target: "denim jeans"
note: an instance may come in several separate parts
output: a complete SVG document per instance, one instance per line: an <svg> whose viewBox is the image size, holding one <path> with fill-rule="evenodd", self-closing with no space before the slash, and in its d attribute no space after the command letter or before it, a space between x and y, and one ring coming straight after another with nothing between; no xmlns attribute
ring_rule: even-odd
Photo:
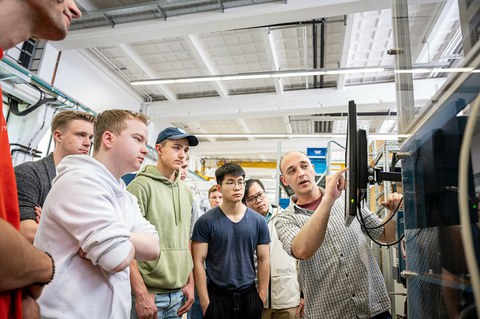
<svg viewBox="0 0 480 319"><path fill-rule="evenodd" d="M179 290L174 292L169 293L155 294L155 301L157 308L157 319L177 319L182 318L177 315L178 310L184 303L184 294ZM135 298L136 297L132 296L132 302L131 319L138 319L135 309Z"/></svg>
<svg viewBox="0 0 480 319"><path fill-rule="evenodd" d="M203 318L203 314L199 299L196 289L195 287L194 291L194 295L195 299L191 309L190 310L187 314L187 318L190 319L201 319Z"/></svg>

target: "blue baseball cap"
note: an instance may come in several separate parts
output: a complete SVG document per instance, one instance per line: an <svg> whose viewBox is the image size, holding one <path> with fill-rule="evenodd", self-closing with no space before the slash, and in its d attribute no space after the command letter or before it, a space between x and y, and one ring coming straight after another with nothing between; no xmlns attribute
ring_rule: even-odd
<svg viewBox="0 0 480 319"><path fill-rule="evenodd" d="M189 134L184 130L180 128L174 127L167 127L159 133L156 140L156 144L162 143L161 142L166 139L175 140L186 138L187 138L189 142L189 146L197 146L199 143L198 138L193 135Z"/></svg>

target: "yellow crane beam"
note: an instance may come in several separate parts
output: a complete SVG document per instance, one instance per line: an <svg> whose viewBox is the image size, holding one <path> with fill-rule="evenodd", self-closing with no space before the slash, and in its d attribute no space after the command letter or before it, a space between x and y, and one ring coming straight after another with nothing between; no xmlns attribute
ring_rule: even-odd
<svg viewBox="0 0 480 319"><path fill-rule="evenodd" d="M226 161L224 160L221 160L217 161L217 167L221 166L227 162L231 163L235 163L243 168L253 168L272 169L276 169L276 165L277 163L273 161L242 161L230 160Z"/></svg>

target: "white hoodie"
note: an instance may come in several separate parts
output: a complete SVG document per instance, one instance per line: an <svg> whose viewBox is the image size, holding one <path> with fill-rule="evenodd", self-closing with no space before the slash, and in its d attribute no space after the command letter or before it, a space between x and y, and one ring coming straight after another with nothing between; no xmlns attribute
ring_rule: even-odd
<svg viewBox="0 0 480 319"><path fill-rule="evenodd" d="M131 248L129 237L130 232L153 234L158 235L155 229L141 214L135 197L127 192L123 180L118 180L98 161L86 155L72 155L64 158L57 168L58 174L44 204L42 216L34 242L35 247L50 253L55 261L55 276L52 282L45 287L39 301L42 318L73 318L77 319L112 318L129 318L131 306L131 294L129 276L130 272L129 267L118 273L111 273L127 256ZM86 253L86 258L81 258L78 252L80 248Z"/></svg>

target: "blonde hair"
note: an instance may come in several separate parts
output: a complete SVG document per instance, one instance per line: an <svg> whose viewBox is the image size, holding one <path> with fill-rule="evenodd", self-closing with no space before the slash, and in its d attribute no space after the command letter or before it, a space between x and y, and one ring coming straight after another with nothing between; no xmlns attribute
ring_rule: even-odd
<svg viewBox="0 0 480 319"><path fill-rule="evenodd" d="M60 131L64 129L74 120L81 120L89 122L94 124L95 116L89 113L81 111L71 110L68 110L57 113L53 119L51 125L51 133L53 134L56 130Z"/></svg>
<svg viewBox="0 0 480 319"><path fill-rule="evenodd" d="M100 148L102 138L103 134L107 131L117 135L120 135L122 131L126 129L127 127L125 120L130 119L136 119L141 121L146 125L148 125L148 117L144 114L128 110L118 109L111 110L107 110L100 113L95 120L94 125L94 152L97 152Z"/></svg>
<svg viewBox="0 0 480 319"><path fill-rule="evenodd" d="M219 192L217 187L218 185L216 184L212 186L211 186L208 191L208 197L210 197L211 193L215 192Z"/></svg>

